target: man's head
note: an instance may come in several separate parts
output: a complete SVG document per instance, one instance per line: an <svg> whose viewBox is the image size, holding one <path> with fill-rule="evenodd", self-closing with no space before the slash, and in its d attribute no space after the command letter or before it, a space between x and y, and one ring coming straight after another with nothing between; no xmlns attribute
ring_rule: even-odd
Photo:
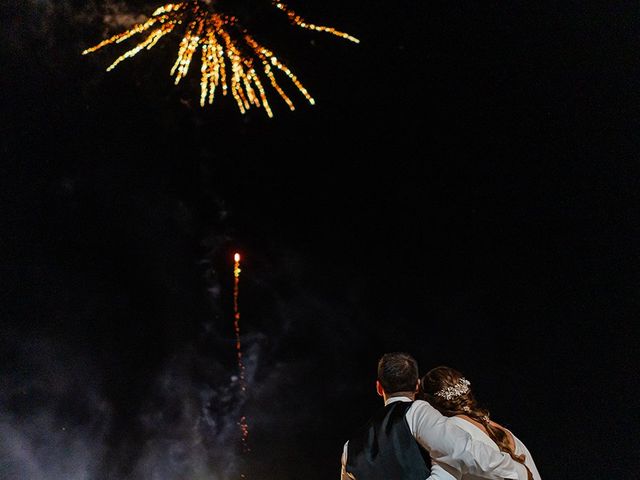
<svg viewBox="0 0 640 480"><path fill-rule="evenodd" d="M418 382L418 366L416 361L411 355L401 352L385 353L380 359L378 363L377 389L379 394L387 398L393 396L400 394L412 395L416 393Z"/></svg>

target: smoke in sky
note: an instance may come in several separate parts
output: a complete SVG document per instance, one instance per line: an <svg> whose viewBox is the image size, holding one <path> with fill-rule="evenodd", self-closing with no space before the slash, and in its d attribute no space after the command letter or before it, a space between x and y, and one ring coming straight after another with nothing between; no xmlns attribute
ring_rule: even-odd
<svg viewBox="0 0 640 480"><path fill-rule="evenodd" d="M144 20L153 10L153 4L138 5L138 9L132 9L129 3L122 1L88 1L84 2L69 0L58 1L46 0L9 0L0 4L0 16L4 28L0 34L6 46L17 53L29 51L47 51L56 50L55 55L59 56L66 51L79 55L82 50L99 39L118 32Z"/></svg>
<svg viewBox="0 0 640 480"><path fill-rule="evenodd" d="M91 364L84 358L72 358L63 346L42 340L20 340L10 333L4 343L12 342L13 346L6 346L10 353L10 362L3 366L0 394L0 477L7 480L80 480L94 478L100 467L105 449L105 442L112 415L111 407L100 392L100 374L91 370Z"/></svg>
<svg viewBox="0 0 640 480"><path fill-rule="evenodd" d="M153 382L152 388L141 409L128 420L130 430L137 433L132 436L122 429L114 429L114 406L99 388L106 375L119 375L125 372L103 372L93 369L90 358L78 358L51 342L40 341L30 344L24 342L11 371L3 371L0 395L2 414L0 418L2 471L0 476L7 480L77 480L99 478L130 478L169 480L205 476L220 479L230 478L236 468L238 433L236 422L243 405L238 396L232 373L225 371L213 357L198 357L192 352L186 352L167 360L166 365ZM121 436L121 443L114 439L114 432Z"/></svg>
<svg viewBox="0 0 640 480"><path fill-rule="evenodd" d="M214 269L213 260L231 239L223 235L206 241L210 255L199 263L203 272L202 291L208 292L211 317L201 319L193 335L150 366L133 370L126 358L129 352L113 347L105 353L85 344L87 334L78 318L55 320L71 312L78 301L88 302L94 311L107 312L103 320L118 330L109 333L128 345L133 331L117 325L116 297L92 296L90 280L74 285L63 272L57 281L53 269L69 270L62 265L34 271L33 275L47 277L38 295L51 298L50 320L66 323L59 334L28 333L23 327L8 331L2 343L3 355L11 359L0 372L0 436L1 478L8 480L87 480L91 479L174 480L203 478L225 480L262 471L260 478L288 478L290 466L284 461L290 454L292 434L323 429L323 403L343 394L346 382L341 378L339 358L348 359L347 351L352 332L341 305L331 305L303 283L307 266L293 251L270 261L260 251L250 252L241 278L242 338L248 393L241 394L235 357L232 319L223 308L230 288L224 285L224 272ZM248 416L250 453L242 454L238 421L242 415ZM158 355L148 332L140 342L141 355ZM36 309L38 300L27 295L24 300ZM317 361L324 363L327 372L317 372ZM114 391L120 377L130 379ZM80 290L65 296L62 292L67 288ZM340 445L336 443L336 466Z"/></svg>

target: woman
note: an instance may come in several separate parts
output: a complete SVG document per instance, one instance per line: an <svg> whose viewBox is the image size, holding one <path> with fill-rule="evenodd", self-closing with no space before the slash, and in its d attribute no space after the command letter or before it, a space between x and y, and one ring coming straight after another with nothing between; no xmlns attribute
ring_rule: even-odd
<svg viewBox="0 0 640 480"><path fill-rule="evenodd" d="M468 432L475 439L479 440L496 449L507 453L516 461L525 465L534 480L542 480L531 455L523 443L509 430L490 419L488 411L478 406L470 387L470 382L459 372L444 365L433 369L423 376L420 382L420 396L444 415L450 417L461 428ZM443 469L458 479L472 480L481 478L455 471L448 466L434 464L433 469L440 471L437 477L444 476L440 470Z"/></svg>

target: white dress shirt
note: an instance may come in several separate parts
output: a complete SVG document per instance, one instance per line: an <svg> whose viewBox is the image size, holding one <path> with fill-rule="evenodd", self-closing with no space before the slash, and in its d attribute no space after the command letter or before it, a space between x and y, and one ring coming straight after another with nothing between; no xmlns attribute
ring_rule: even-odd
<svg viewBox="0 0 640 480"><path fill-rule="evenodd" d="M506 479L521 480L527 480L527 475L525 467L512 459L508 454L492 448L484 442L474 439L470 433L461 427L452 418L444 416L427 402L422 400L415 400L408 410L405 416L412 434L420 445L428 452L435 463L430 475L427 480L449 480L453 477L447 470L473 474L481 478L496 480ZM341 480L353 480L352 476L346 472L348 445L347 441L343 447L341 475ZM391 397L386 400L385 405L398 401L411 402L409 397Z"/></svg>
<svg viewBox="0 0 640 480"><path fill-rule="evenodd" d="M467 420L457 417L451 417L451 421L470 434L474 440L480 441L486 444L495 451L499 451L498 447L492 439L481 429ZM440 478L444 479L446 478L460 480L481 480L482 477L467 473L463 474L458 470L453 469L447 465L440 465L438 460L433 460L432 472L434 468L438 473ZM541 478L534 461L526 446L513 433L509 431L512 436L515 443L515 451L516 455L525 455L525 464L531 472L534 480L541 480Z"/></svg>

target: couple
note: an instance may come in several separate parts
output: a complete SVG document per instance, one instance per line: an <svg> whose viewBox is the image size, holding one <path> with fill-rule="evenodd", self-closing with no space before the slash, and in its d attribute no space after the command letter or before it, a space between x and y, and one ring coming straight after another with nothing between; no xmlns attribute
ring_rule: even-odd
<svg viewBox="0 0 640 480"><path fill-rule="evenodd" d="M533 459L524 444L510 431L489 419L489 413L478 406L470 388L470 382L454 369L442 366L432 369L419 380L417 362L410 354L399 352L383 354L378 363L377 393L384 398L385 407L377 413L345 444L342 457L341 480L449 480L498 479L541 480Z"/></svg>

